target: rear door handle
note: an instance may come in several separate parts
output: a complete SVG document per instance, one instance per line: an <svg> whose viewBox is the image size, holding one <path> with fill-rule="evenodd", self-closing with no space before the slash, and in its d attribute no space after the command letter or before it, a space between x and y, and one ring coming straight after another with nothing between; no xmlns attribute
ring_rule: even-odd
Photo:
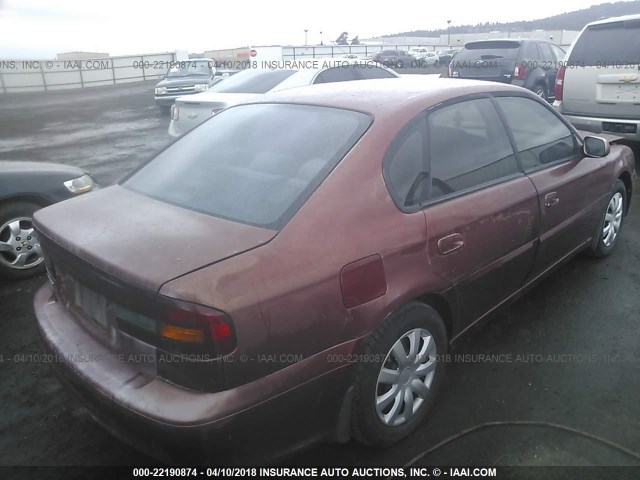
<svg viewBox="0 0 640 480"><path fill-rule="evenodd" d="M454 233L441 238L438 241L438 248L439 252L443 255L450 253L459 249L464 245L464 238L459 233Z"/></svg>
<svg viewBox="0 0 640 480"><path fill-rule="evenodd" d="M545 207L550 207L555 205L559 203L560 199L557 193L558 192L552 192L545 195L544 200Z"/></svg>

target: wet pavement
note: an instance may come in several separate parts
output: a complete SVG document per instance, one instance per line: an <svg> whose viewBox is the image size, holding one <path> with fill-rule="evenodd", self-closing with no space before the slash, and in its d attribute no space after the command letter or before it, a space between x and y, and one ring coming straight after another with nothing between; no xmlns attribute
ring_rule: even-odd
<svg viewBox="0 0 640 480"><path fill-rule="evenodd" d="M601 261L580 256L566 264L525 296L493 316L460 340L448 366L448 378L429 418L412 437L385 451L370 450L352 442L345 445L321 444L289 458L285 463L299 465L432 465L640 465L640 197L636 196L615 254ZM0 465L141 465L158 463L116 440L95 424L79 401L63 389L40 354L31 302L34 292L45 280L44 276L20 282L0 282ZM84 167L104 186L116 180L171 141L166 132L170 120L153 105L152 83L90 89L80 92L66 92L0 97L0 159L52 161Z"/></svg>

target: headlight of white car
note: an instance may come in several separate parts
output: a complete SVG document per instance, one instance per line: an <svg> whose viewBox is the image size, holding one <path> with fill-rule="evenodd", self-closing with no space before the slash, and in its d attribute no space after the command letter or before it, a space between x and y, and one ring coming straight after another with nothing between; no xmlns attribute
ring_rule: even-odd
<svg viewBox="0 0 640 480"><path fill-rule="evenodd" d="M85 193L93 189L95 184L92 178L87 174L81 176L74 179L70 180L64 182L65 187L71 192L75 194Z"/></svg>
<svg viewBox="0 0 640 480"><path fill-rule="evenodd" d="M166 87L159 87L155 88L155 94L158 95L163 95L167 94L167 90Z"/></svg>
<svg viewBox="0 0 640 480"><path fill-rule="evenodd" d="M195 91L205 91L209 88L208 84L196 84L195 87Z"/></svg>

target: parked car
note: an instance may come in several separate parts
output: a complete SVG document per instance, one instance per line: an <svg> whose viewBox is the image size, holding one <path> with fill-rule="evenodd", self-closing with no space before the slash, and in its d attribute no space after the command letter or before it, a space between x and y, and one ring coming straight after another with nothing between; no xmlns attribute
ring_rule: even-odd
<svg viewBox="0 0 640 480"><path fill-rule="evenodd" d="M163 112L168 112L175 99L181 96L203 92L213 85L218 81L215 75L216 71L213 60L209 59L191 59L181 62L175 62L175 66L170 69L164 79L157 84L155 88L155 103L160 107Z"/></svg>
<svg viewBox="0 0 640 480"><path fill-rule="evenodd" d="M460 50L456 49L446 49L444 50L440 50L436 53L438 57L439 63L445 65L450 63L457 54L458 54Z"/></svg>
<svg viewBox="0 0 640 480"><path fill-rule="evenodd" d="M237 75L219 86L215 86L205 93L178 99L172 108L171 117L168 133L173 136L181 136L225 108L238 103L247 101L252 98L258 98L265 93L314 84L380 78L398 78L398 74L384 67L362 61L340 60L336 62L327 59L319 69L287 70L247 70Z"/></svg>
<svg viewBox="0 0 640 480"><path fill-rule="evenodd" d="M567 59L559 69L555 85L555 108L578 128L598 133L609 132L640 142L640 14L592 22L583 29L567 53Z"/></svg>
<svg viewBox="0 0 640 480"><path fill-rule="evenodd" d="M414 55L415 59L411 66L422 68L429 67L436 67L436 68L440 66L440 56L436 52L432 51L428 51L422 53L417 56Z"/></svg>
<svg viewBox="0 0 640 480"><path fill-rule="evenodd" d="M167 462L176 457L226 463L249 454L254 462L323 439L358 439L368 445L387 446L411 434L425 417L444 379L447 347L474 324L534 284L551 269L581 251L605 257L616 247L630 203L635 172L632 150L598 137L583 137L547 103L522 88L497 83L419 79L371 80L284 90L225 110L178 140L119 184L35 213L35 222L53 283L44 285L34 296L37 325L47 350L61 360L52 364L98 419L121 438ZM93 356L101 361L73 361L74 356Z"/></svg>
<svg viewBox="0 0 640 480"><path fill-rule="evenodd" d="M529 39L508 39L504 40L488 40L468 42L449 65L449 76L453 78L463 78L493 81L521 86L530 90L542 98L553 101L555 95L554 90L554 84L560 61L564 59L564 51L556 45L545 40Z"/></svg>
<svg viewBox="0 0 640 480"><path fill-rule="evenodd" d="M94 189L95 184L91 176L80 169L62 164L19 161L0 161L0 277L22 279L45 271L38 239L33 230L32 217L34 212L48 205L71 198Z"/></svg>
<svg viewBox="0 0 640 480"><path fill-rule="evenodd" d="M384 50L371 55L370 59L383 65L386 67L395 67L400 68L411 67L416 59L408 52L401 50Z"/></svg>
<svg viewBox="0 0 640 480"><path fill-rule="evenodd" d="M416 60L421 60L428 56L436 55L434 54L436 53L427 48L423 47L417 47L415 48L410 49L408 53Z"/></svg>
<svg viewBox="0 0 640 480"><path fill-rule="evenodd" d="M233 69L220 69L216 68L216 69L212 83L212 86L220 82L225 79L226 79L242 71L243 70Z"/></svg>

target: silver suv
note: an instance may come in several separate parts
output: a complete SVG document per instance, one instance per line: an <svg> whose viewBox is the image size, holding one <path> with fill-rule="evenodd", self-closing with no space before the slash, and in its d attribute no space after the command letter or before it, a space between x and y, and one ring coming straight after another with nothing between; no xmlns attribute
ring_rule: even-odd
<svg viewBox="0 0 640 480"><path fill-rule="evenodd" d="M592 22L584 28L567 53L566 60L558 72L555 84L556 98L553 106L568 119L577 128L597 133L609 132L634 140L640 140L640 15L631 15Z"/></svg>

